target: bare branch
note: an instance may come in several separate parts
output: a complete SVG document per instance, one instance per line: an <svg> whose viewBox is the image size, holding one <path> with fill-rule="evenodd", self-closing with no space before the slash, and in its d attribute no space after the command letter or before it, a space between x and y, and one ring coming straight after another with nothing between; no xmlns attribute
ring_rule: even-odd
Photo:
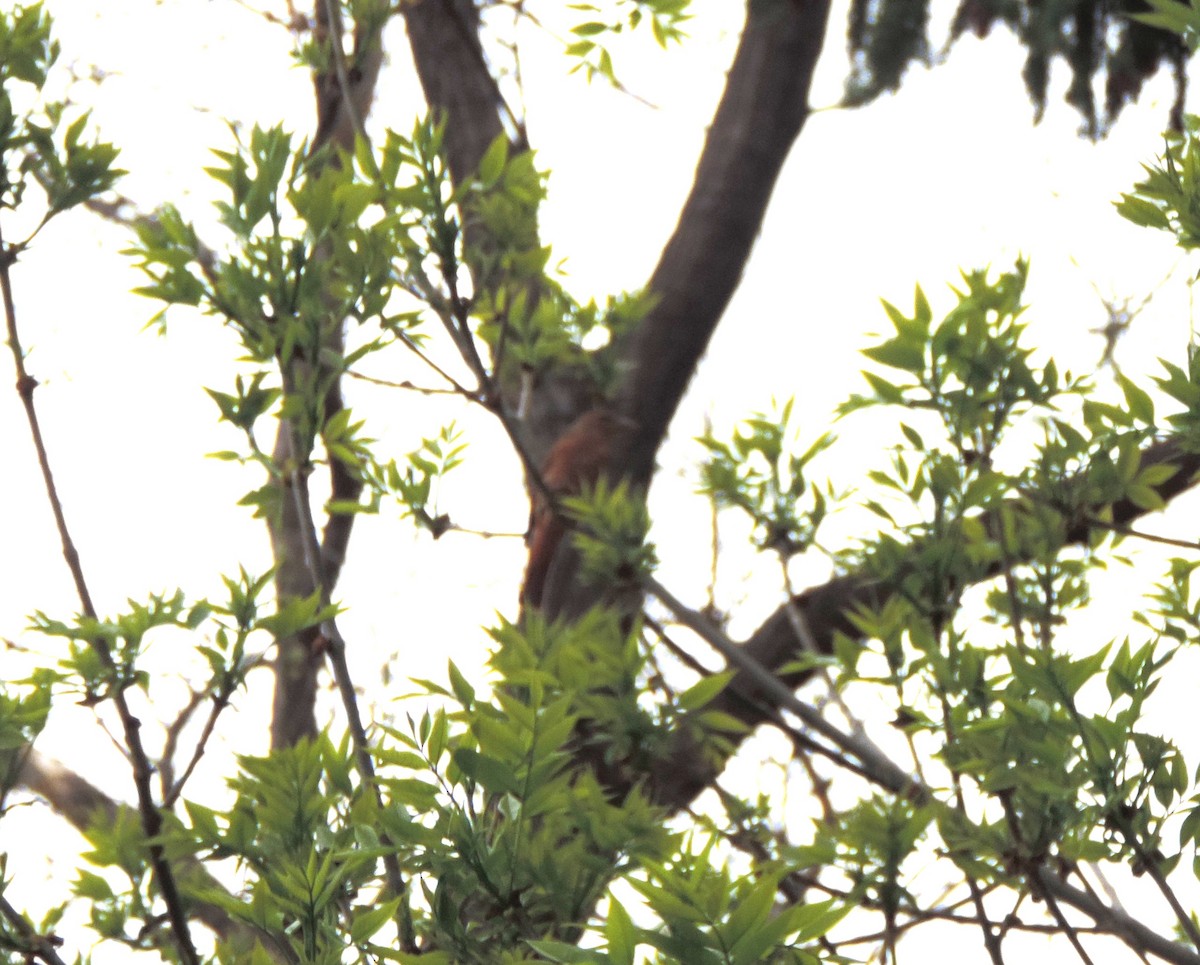
<svg viewBox="0 0 1200 965"><path fill-rule="evenodd" d="M446 147L451 173L455 182L461 184L474 173L488 146L505 130L500 117L507 112L501 93L485 61L478 35L479 11L473 0L428 0L428 2L403 4L402 10L418 76L431 112L447 118ZM521 148L525 144L521 137L515 146Z"/></svg>
<svg viewBox="0 0 1200 965"><path fill-rule="evenodd" d="M646 589L670 610L673 616L716 649L728 663L745 675L776 707L794 714L813 730L826 738L860 764L872 779L894 793L911 798L918 787L914 779L888 758L863 735L845 734L831 724L812 706L798 699L791 689L698 614L688 609L651 576L645 579Z"/></svg>

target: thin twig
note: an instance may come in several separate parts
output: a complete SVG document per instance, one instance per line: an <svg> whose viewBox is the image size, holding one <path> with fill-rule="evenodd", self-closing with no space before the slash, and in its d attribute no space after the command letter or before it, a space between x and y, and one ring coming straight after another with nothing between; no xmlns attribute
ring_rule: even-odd
<svg viewBox="0 0 1200 965"><path fill-rule="evenodd" d="M230 686L231 682L225 681L216 693L208 694L212 701L212 706L188 763L179 779L170 783L169 789L164 790L164 806L171 807L180 797L184 787L194 772L204 754L207 744L215 730L216 723L221 713L230 706L231 699L236 686ZM267 654L263 652L245 664L239 678L267 661Z"/></svg>
<svg viewBox="0 0 1200 965"><path fill-rule="evenodd" d="M643 613L642 620L645 626L651 630L667 648L678 659L688 668L701 677L707 677L712 675L713 671L706 667L670 636L662 624L647 614Z"/></svg>
<svg viewBox="0 0 1200 965"><path fill-rule="evenodd" d="M1105 529L1120 535L1144 540L1156 543L1195 551L1200 550L1200 542L1184 540L1145 532L1129 526L1106 521L1094 516L1089 516L1087 520L1089 524L1101 529Z"/></svg>
<svg viewBox="0 0 1200 965"><path fill-rule="evenodd" d="M453 392L471 400L478 401L478 391L473 391L467 388L436 363L405 333L398 333L399 340L430 368L450 385Z"/></svg>
<svg viewBox="0 0 1200 965"><path fill-rule="evenodd" d="M787 686L702 617L685 606L651 576L642 578L645 589L662 602L682 624L695 632L721 654L729 664L747 674L755 685L763 689L777 705L796 715L813 730L832 741L836 746L856 759L872 774L873 779L895 793L910 798L921 788L911 776L900 768L867 739L845 733L831 724L811 705L800 700Z"/></svg>
<svg viewBox="0 0 1200 965"><path fill-rule="evenodd" d="M768 722L782 733L792 744L797 753L804 752L816 754L828 759L841 768L871 781L877 780L871 771L838 751L819 742L791 725L778 709L767 710L764 704L765 715ZM694 670L702 676L710 676L713 672L693 658L667 635L659 623L643 613L643 621L658 633L670 649Z"/></svg>
<svg viewBox="0 0 1200 965"><path fill-rule="evenodd" d="M414 391L423 395L446 395L457 396L461 395L460 390L455 388L439 388L418 385L408 380L399 382L371 376L352 370L348 370L344 373L351 378L381 387L401 390Z"/></svg>
<svg viewBox="0 0 1200 965"><path fill-rule="evenodd" d="M185 965L199 965L199 957L192 940L182 898L159 837L163 823L150 786L153 771L141 740L141 723L132 713L125 695L126 681L118 679L118 668L108 645L102 638L91 640L91 646L113 680L111 697L122 725L137 794L139 814L149 853L151 866L167 911L176 948ZM17 375L17 391L23 404L47 495L51 505L66 562L85 616L95 621L97 615L54 479L33 397L37 382L27 371L19 335L9 269L16 259L19 250L6 246L0 234L0 296L3 302L7 335Z"/></svg>
<svg viewBox="0 0 1200 965"><path fill-rule="evenodd" d="M357 696L346 659L346 644L334 617L329 616L320 622L319 628L325 644L324 650L329 661L347 720L358 770L381 810L385 804L378 784L365 727L358 709ZM298 430L287 423L291 430L292 467L290 473L290 487L301 531L300 536L305 567L318 594L320 607L325 610L331 603L330 589L323 573L320 544L312 512L304 470L299 464L300 443ZM383 859L388 888L398 899L407 893L395 852L389 848ZM416 946L413 934L401 934L402 947L410 951ZM381 843L388 847L387 835L381 832Z"/></svg>
<svg viewBox="0 0 1200 965"><path fill-rule="evenodd" d="M182 732L207 695L206 688L190 690L189 699L166 730L162 751L158 765L160 788L165 806L169 806L170 790L174 782L174 758Z"/></svg>

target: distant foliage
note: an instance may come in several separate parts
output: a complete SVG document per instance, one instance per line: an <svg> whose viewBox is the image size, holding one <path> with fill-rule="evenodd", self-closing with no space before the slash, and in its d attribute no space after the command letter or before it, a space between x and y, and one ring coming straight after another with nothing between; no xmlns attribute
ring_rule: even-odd
<svg viewBox="0 0 1200 965"><path fill-rule="evenodd" d="M1121 0L1114 4L1084 0L1074 3L1057 3L1038 0L962 0L953 16L949 36L940 44L930 36L930 5L928 0L853 0L848 31L848 46L853 68L846 86L846 102L856 105L868 103L883 93L896 90L912 62L935 64L968 32L982 39L998 24L1008 27L1028 51L1021 77L1039 120L1046 107L1052 63L1060 57L1069 68L1071 79L1065 98L1082 116L1084 133L1092 139L1103 135L1117 119L1124 107L1138 98L1144 84L1166 65L1176 80L1177 92L1169 120L1173 129L1181 127L1186 75L1186 47L1179 35L1154 24L1129 19L1149 9L1141 0Z"/></svg>

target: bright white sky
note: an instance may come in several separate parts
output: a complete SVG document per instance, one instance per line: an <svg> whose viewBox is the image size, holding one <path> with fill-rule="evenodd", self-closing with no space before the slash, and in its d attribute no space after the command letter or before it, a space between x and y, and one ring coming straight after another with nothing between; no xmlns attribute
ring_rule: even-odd
<svg viewBox="0 0 1200 965"><path fill-rule="evenodd" d="M1077 139L1077 117L1060 102L1066 77L1057 75L1046 120L1035 129L1020 80L1021 51L1001 35L985 43L965 39L946 66L913 72L901 93L858 112L826 111L812 116L784 173L743 284L679 415L653 495L664 581L686 600L702 603L711 537L706 504L690 498L704 415L723 426L792 393L808 437L823 431L833 406L858 387L859 349L885 327L879 296L906 307L918 279L940 307L959 267L1009 266L1020 252L1032 256L1030 296L1036 343L1075 372L1095 367L1103 342L1089 331L1107 321L1100 297L1138 302L1159 290L1118 355L1127 375L1151 372L1156 355L1181 359L1191 329L1186 274L1167 238L1122 223L1109 204L1157 153L1172 93L1170 79L1158 78L1100 146ZM214 428L215 408L200 387L230 390L235 343L210 318L173 313L166 340L140 330L158 306L127 293L141 279L118 251L128 243L121 231L80 214L58 220L13 274L19 319L55 472L98 607L112 613L126 597L183 587L192 598L220 592L219 574L267 567L265 536L235 500L256 482L203 454L240 445L233 430ZM692 43L665 56L637 41L616 65L627 86L659 109L566 73L553 41L529 31L523 66L531 137L553 178L542 225L578 296L598 296L643 284L676 218L735 43L741 4L696 0ZM208 148L230 146L225 119L308 131L312 116L309 77L290 65L287 35L232 1L51 0L66 65L103 70L103 83L72 85L132 173L121 188L148 208L170 198L203 225L214 190L201 174ZM495 611L512 615L525 551L520 540L415 537L410 526L382 517L359 525L339 593L349 609L342 622L361 682L375 680L390 654L399 676L442 677L448 655L470 671L482 664ZM76 609L16 396L0 393L0 452L7 454L0 543L10 548L0 566L0 637L43 646L23 630L32 610L65 616ZM517 465L493 425L455 404L439 405L354 384L351 395L373 434L400 456L452 416L467 428L474 459L451 480L442 508L463 526L512 533L523 531L527 515ZM739 552L734 526L726 538L720 603L736 610L731 632L744 635L780 602L774 568ZM80 759L81 734L94 728L90 711L67 709L58 714L40 746L121 795L126 772L104 743ZM393 34L373 123L407 132L420 108L402 34ZM843 489L880 458L881 437L845 423L840 461L826 464ZM840 94L843 16L837 15L813 103L832 105ZM0 824L0 851L42 833L31 814ZM255 753L266 749L265 726L242 721L236 750ZM165 676L181 673L181 653L165 640L152 655ZM41 877L49 857L17 851L11 871ZM818 559L796 569L800 586L822 579L829 566ZM20 672L12 652L0 651L4 677ZM220 755L192 793L225 771ZM1091 618L1105 640L1113 610ZM855 531L834 519L829 544ZM244 708L266 700L265 676ZM246 732L264 734L254 747L239 741Z"/></svg>

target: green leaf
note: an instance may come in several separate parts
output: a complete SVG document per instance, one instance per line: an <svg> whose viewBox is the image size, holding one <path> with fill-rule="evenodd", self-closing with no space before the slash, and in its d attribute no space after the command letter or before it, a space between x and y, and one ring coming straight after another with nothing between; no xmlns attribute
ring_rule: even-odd
<svg viewBox="0 0 1200 965"><path fill-rule="evenodd" d="M887 366L916 374L921 373L925 367L925 351L924 344L906 337L898 337L864 350L862 354L875 361Z"/></svg>
<svg viewBox="0 0 1200 965"><path fill-rule="evenodd" d="M902 388L871 371L863 371L862 374L881 401L887 404L904 404L904 393Z"/></svg>
<svg viewBox="0 0 1200 965"><path fill-rule="evenodd" d="M586 22L571 28L571 32L580 37L593 37L608 31L609 27L605 24L598 22Z"/></svg>
<svg viewBox="0 0 1200 965"><path fill-rule="evenodd" d="M609 960L607 956L595 951L586 950L570 944L556 941L544 940L531 940L526 943L537 953L552 962L567 963L571 965L605 965ZM420 965L425 959L418 960L414 958L414 965Z"/></svg>
<svg viewBox="0 0 1200 965"><path fill-rule="evenodd" d="M395 915L401 900L397 898L385 902L378 907L355 911L349 929L351 941L355 944L363 943L376 933Z"/></svg>
<svg viewBox="0 0 1200 965"><path fill-rule="evenodd" d="M111 887L106 879L85 869L80 869L73 887L75 894L79 897L96 902L111 900L114 894Z"/></svg>
<svg viewBox="0 0 1200 965"><path fill-rule="evenodd" d="M921 436L916 430L906 424L901 423L900 427L902 432L908 440L911 445L919 452L925 451L925 445Z"/></svg>
<svg viewBox="0 0 1200 965"><path fill-rule="evenodd" d="M704 706L717 696L725 687L734 675L734 671L724 671L702 679L681 693L677 699L681 708L688 711L694 711Z"/></svg>
<svg viewBox="0 0 1200 965"><path fill-rule="evenodd" d="M1127 497L1139 508L1146 511L1158 511L1166 508L1166 503L1156 490L1147 485L1133 484L1127 489Z"/></svg>
<svg viewBox="0 0 1200 965"><path fill-rule="evenodd" d="M762 931L762 926L767 922L776 896L778 881L776 876L768 875L759 880L733 911L723 931L725 940L730 943L730 954L734 965L759 961L761 955L774 943Z"/></svg>
<svg viewBox="0 0 1200 965"><path fill-rule="evenodd" d="M448 670L451 686L455 696L464 709L470 710L474 704L475 692L473 687L451 659L448 663Z"/></svg>
<svg viewBox="0 0 1200 965"><path fill-rule="evenodd" d="M834 899L794 906L784 913L789 919L789 933L794 933L794 942L806 942L824 936L849 913L852 905L844 903L840 904Z"/></svg>
<svg viewBox="0 0 1200 965"><path fill-rule="evenodd" d="M481 159L479 164L478 177L484 188L491 188L498 182L504 170L508 157L509 142L507 136L502 132L495 137Z"/></svg>
<svg viewBox="0 0 1200 965"><path fill-rule="evenodd" d="M631 918L620 902L610 896L607 921L605 932L609 960L616 965L633 965L636 946L636 933Z"/></svg>
<svg viewBox="0 0 1200 965"><path fill-rule="evenodd" d="M453 760L465 775L491 792L517 794L521 788L521 783L512 769L504 763L470 748L460 747L453 752Z"/></svg>
<svg viewBox="0 0 1200 965"><path fill-rule="evenodd" d="M1125 397L1129 412L1136 420L1152 426L1154 421L1154 407L1151 396L1124 375L1118 375L1118 381Z"/></svg>
<svg viewBox="0 0 1200 965"><path fill-rule="evenodd" d="M1118 212L1122 217L1136 225L1146 227L1163 230L1170 230L1171 226L1170 220L1167 214L1160 205L1140 196L1125 194L1120 201L1115 203Z"/></svg>

